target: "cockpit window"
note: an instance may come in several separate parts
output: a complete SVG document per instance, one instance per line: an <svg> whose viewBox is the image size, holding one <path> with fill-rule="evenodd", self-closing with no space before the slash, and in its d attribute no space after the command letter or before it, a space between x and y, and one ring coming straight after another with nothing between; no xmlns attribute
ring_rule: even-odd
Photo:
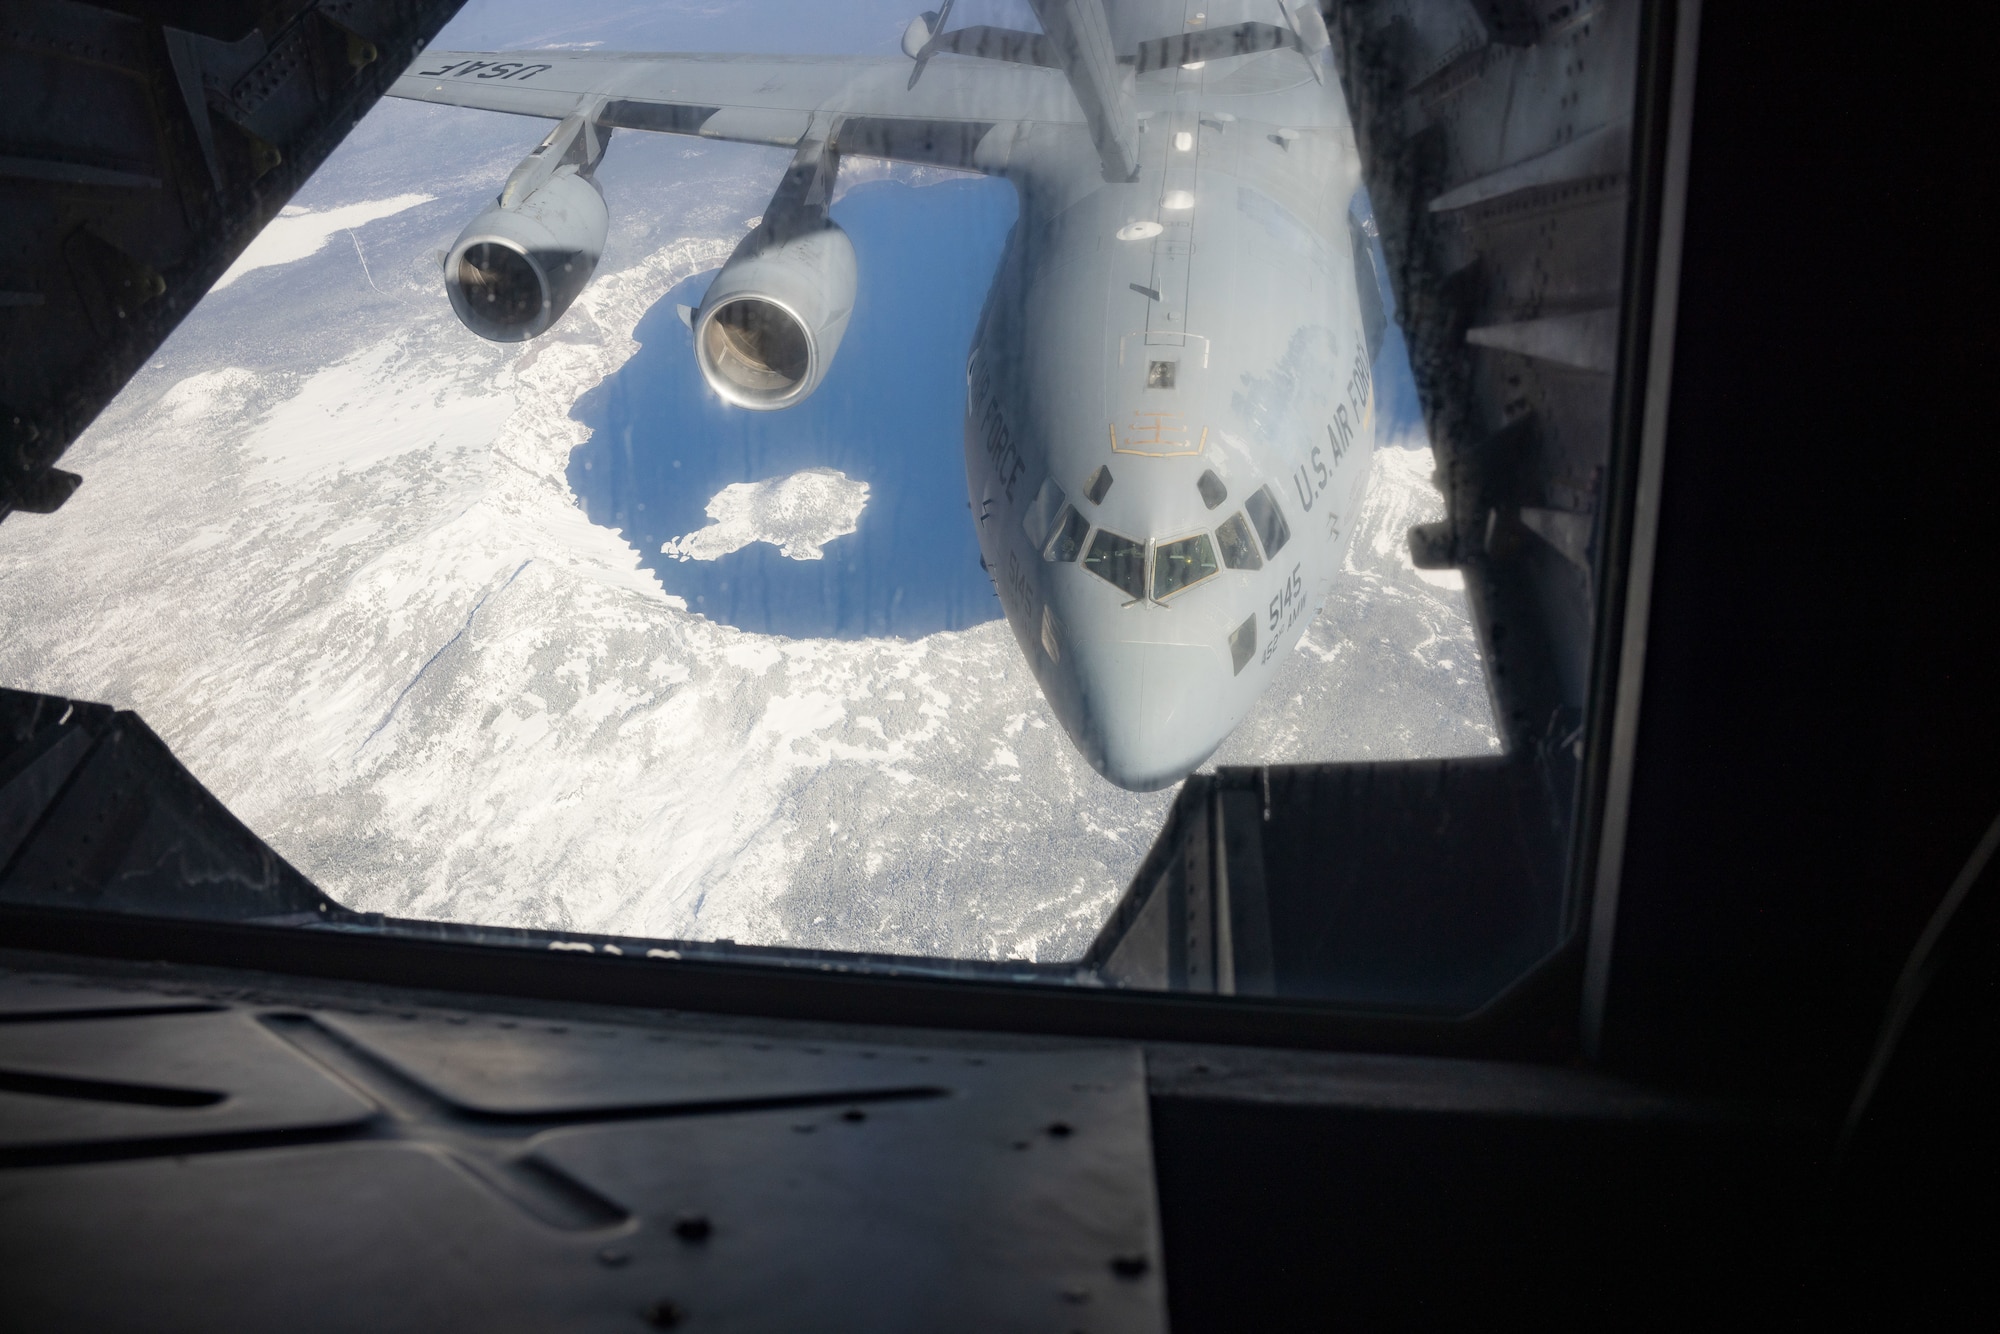
<svg viewBox="0 0 2000 1334"><path fill-rule="evenodd" d="M1223 562L1228 568L1242 570L1258 570L1263 563L1251 536L1250 527L1240 511L1217 528L1216 537Z"/></svg>
<svg viewBox="0 0 2000 1334"><path fill-rule="evenodd" d="M1288 525L1268 486L1263 486L1246 500L1245 508L1262 542L1266 556L1275 556L1288 540L1290 535Z"/></svg>
<svg viewBox="0 0 2000 1334"><path fill-rule="evenodd" d="M1108 466L1101 466L1092 473L1085 486L1085 495L1090 502L1095 505L1101 504L1111 488L1114 479Z"/></svg>
<svg viewBox="0 0 2000 1334"><path fill-rule="evenodd" d="M1228 494L1226 486L1212 470L1205 470L1198 479L1196 485L1207 509L1213 510L1225 502Z"/></svg>
<svg viewBox="0 0 2000 1334"><path fill-rule="evenodd" d="M1145 549L1143 544L1100 528L1093 539L1083 562L1085 567L1135 599L1145 596Z"/></svg>
<svg viewBox="0 0 2000 1334"><path fill-rule="evenodd" d="M1072 507L1065 505L1045 553L1046 559L1056 562L1074 562L1083 548L1083 543L1089 527L1088 521Z"/></svg>
<svg viewBox="0 0 2000 1334"><path fill-rule="evenodd" d="M1023 528L1034 547L1041 548L1050 534L1054 518L1064 506L1066 497L1052 477L1045 480L1023 517Z"/></svg>
<svg viewBox="0 0 2000 1334"><path fill-rule="evenodd" d="M1156 600L1163 600L1217 573L1218 569L1213 546L1208 535L1204 533L1161 544L1156 551L1154 566L1153 595Z"/></svg>

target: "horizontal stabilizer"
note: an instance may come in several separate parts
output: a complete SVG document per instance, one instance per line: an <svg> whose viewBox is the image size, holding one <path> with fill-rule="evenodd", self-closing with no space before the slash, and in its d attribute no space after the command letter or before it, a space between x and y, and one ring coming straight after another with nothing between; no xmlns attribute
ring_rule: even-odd
<svg viewBox="0 0 2000 1334"><path fill-rule="evenodd" d="M1261 22L1247 22L1227 28L1187 32L1140 43L1134 56L1135 71L1141 74L1160 69L1176 68L1224 58L1254 54L1288 48L1305 54L1305 45L1299 36L1289 28Z"/></svg>
<svg viewBox="0 0 2000 1334"><path fill-rule="evenodd" d="M1052 43L1043 34L979 25L955 30L935 37L928 48L931 53L947 52L964 56L1057 69L1063 67Z"/></svg>

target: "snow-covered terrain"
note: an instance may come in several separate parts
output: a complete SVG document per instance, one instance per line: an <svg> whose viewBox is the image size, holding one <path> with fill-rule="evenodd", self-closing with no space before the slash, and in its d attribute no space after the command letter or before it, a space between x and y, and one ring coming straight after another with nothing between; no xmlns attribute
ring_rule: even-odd
<svg viewBox="0 0 2000 1334"><path fill-rule="evenodd" d="M225 289L250 272L293 262L310 256L322 249L336 232L350 232L354 228L432 200L433 195L410 193L379 200L368 200L317 211L294 205L286 207L254 240L213 285L211 292Z"/></svg>
<svg viewBox="0 0 2000 1334"><path fill-rule="evenodd" d="M696 532L665 542L661 552L681 560L716 560L759 540L779 547L781 555L794 560L822 560L825 543L857 530L870 488L832 468L814 468L779 478L728 485L709 502L705 512L713 522Z"/></svg>
<svg viewBox="0 0 2000 1334"><path fill-rule="evenodd" d="M512 147L497 139L417 201L406 188L421 166L322 172L284 252L208 301L64 460L87 481L60 513L0 524L0 683L134 707L236 813L328 891L353 908L457 921L978 957L1071 958L1087 944L1154 836L1173 795L1120 792L1090 772L1053 721L1003 621L911 639L780 639L716 624L667 594L620 533L588 522L565 478L571 452L588 434L572 407L635 353L634 326L676 283L720 264L770 184L737 169L756 152L621 145L629 164L680 162L715 188L651 189L614 234L605 269L550 335L526 347L486 344L461 329L438 289L434 257L505 173ZM1215 758L1224 763L1484 753L1497 746L1461 588L1409 565L1404 532L1441 512L1427 448L1381 448L1346 576L1259 708ZM678 554L705 560L758 540L805 559L871 521L866 486L829 469L731 487L709 504L710 525L680 539ZM453 126L438 109L395 107L410 125Z"/></svg>

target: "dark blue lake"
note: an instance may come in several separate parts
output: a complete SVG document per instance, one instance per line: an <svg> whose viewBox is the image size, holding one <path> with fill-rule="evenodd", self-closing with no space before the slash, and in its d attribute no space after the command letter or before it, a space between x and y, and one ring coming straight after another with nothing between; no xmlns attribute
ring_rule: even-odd
<svg viewBox="0 0 2000 1334"><path fill-rule="evenodd" d="M997 179L970 179L917 187L882 181L857 187L831 211L855 243L860 275L854 315L826 379L807 402L778 412L752 412L725 405L703 383L676 305L697 305L713 274L686 281L651 310L635 331L642 350L572 411L595 434L572 454L567 477L592 521L621 531L670 591L710 618L748 630L797 637L912 637L995 619L1002 613L980 559L967 505L962 446L966 358L979 312L1017 209L1013 187ZM761 541L713 561L683 561L660 555L662 543L705 527L709 499L732 483L762 481L817 467L836 469L872 488L857 531L826 543L821 561L793 561Z"/></svg>

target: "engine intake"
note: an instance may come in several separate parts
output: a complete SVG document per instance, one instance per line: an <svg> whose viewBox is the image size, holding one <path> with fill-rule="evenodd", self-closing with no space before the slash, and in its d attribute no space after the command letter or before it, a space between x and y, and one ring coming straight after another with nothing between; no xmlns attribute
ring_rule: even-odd
<svg viewBox="0 0 2000 1334"><path fill-rule="evenodd" d="M822 136L808 136L798 143L792 162L756 228L742 241L712 283L691 321L697 362L706 381L726 402L757 411L786 408L807 398L824 379L850 319L856 293L857 263L852 242L827 215L840 160L837 149Z"/></svg>
<svg viewBox="0 0 2000 1334"><path fill-rule="evenodd" d="M774 410L790 406L808 397L824 379L852 314L858 267L852 242L837 225L830 224L780 240L752 236L716 277L692 322L698 364L707 382L726 401L752 410Z"/></svg>
<svg viewBox="0 0 2000 1334"><path fill-rule="evenodd" d="M447 287L454 310L469 329L485 338L501 342L519 342L543 333L562 315L587 284L601 256L608 231L608 210L594 182L565 168L513 209L497 205L479 216L458 238L445 263Z"/></svg>
<svg viewBox="0 0 2000 1334"><path fill-rule="evenodd" d="M602 154L606 134L579 116L562 123L514 172L495 203L466 228L447 255L444 266L445 283L454 310L469 330L496 342L519 342L536 336L549 329L587 285L601 257L608 232L608 209L591 173Z"/></svg>

